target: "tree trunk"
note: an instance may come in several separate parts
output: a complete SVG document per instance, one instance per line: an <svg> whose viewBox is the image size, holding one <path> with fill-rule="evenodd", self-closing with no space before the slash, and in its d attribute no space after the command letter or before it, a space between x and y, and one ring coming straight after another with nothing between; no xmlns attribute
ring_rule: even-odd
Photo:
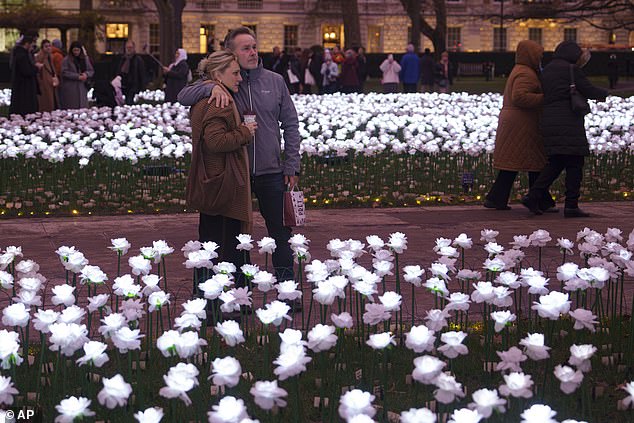
<svg viewBox="0 0 634 423"><path fill-rule="evenodd" d="M411 42L414 46L416 52L420 52L421 40L421 25L419 19L411 19L411 25L412 23L411 32L411 39L407 42ZM421 16L421 0L411 0L412 5L411 8L412 13L411 16Z"/></svg>
<svg viewBox="0 0 634 423"><path fill-rule="evenodd" d="M154 0L159 17L159 40L160 44L159 53L161 62L166 66L170 63L176 49L182 47L182 13L185 6L186 0Z"/></svg>
<svg viewBox="0 0 634 423"><path fill-rule="evenodd" d="M447 16L447 12L445 0L432 0L432 4L436 22L436 28L432 27L425 19L422 13L421 0L400 0L412 23L412 41L416 47L415 43L416 39L414 34L420 27L420 32L426 37L432 41L434 48L434 54L438 59L441 53L446 50Z"/></svg>
<svg viewBox="0 0 634 423"><path fill-rule="evenodd" d="M358 4L357 0L340 0L341 2L342 15L344 26L345 49L362 46L361 40Z"/></svg>
<svg viewBox="0 0 634 423"><path fill-rule="evenodd" d="M96 48L95 43L96 39L94 21L88 17L93 13L93 0L80 0L79 7L79 11L81 19L81 25L79 29L79 40L86 49L89 56L94 60L96 52Z"/></svg>

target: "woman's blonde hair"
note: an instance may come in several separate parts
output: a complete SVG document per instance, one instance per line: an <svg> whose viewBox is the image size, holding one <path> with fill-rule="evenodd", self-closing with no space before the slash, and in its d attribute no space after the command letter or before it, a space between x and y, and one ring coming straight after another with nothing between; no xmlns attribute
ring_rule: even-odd
<svg viewBox="0 0 634 423"><path fill-rule="evenodd" d="M198 73L202 79L213 79L213 72L222 72L229 67L229 66L233 61L237 61L237 56L229 50L222 50L213 53L199 62L197 69Z"/></svg>

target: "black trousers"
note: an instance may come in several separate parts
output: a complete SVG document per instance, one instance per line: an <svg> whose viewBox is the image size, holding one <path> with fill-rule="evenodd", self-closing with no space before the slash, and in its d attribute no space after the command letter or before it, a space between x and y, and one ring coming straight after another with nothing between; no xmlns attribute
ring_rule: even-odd
<svg viewBox="0 0 634 423"><path fill-rule="evenodd" d="M577 208L580 195L580 190L583 174L584 156L576 155L552 155L548 157L548 162L529 191L529 197L533 200L541 198L559 176L564 169L566 171L565 184L565 208Z"/></svg>
<svg viewBox="0 0 634 423"><path fill-rule="evenodd" d="M489 192L486 196L486 199L499 207L502 207L507 205L514 182L518 174L518 171L500 170ZM556 205L555 204L547 188L540 199L539 204L540 209L545 210ZM528 172L529 185L529 189L533 186L540 174L539 172Z"/></svg>
<svg viewBox="0 0 634 423"><path fill-rule="evenodd" d="M238 269L245 263L244 256L244 252L236 250L238 243L236 237L240 234L241 228L241 222L235 219L219 215L209 215L201 213L199 221L199 242L213 241L220 246L217 251L218 255L217 262L227 261L233 263Z"/></svg>
<svg viewBox="0 0 634 423"><path fill-rule="evenodd" d="M417 83L409 84L403 83L403 92L406 93L416 93L417 91Z"/></svg>
<svg viewBox="0 0 634 423"><path fill-rule="evenodd" d="M269 174L252 177L252 190L257 198L260 212L264 220L270 237L274 239L276 243L276 247L275 251L272 255L272 263L275 269L275 273L278 281L294 280L293 259L293 254L288 242L292 233L291 228L283 225L283 196L285 191L284 176L281 174Z"/></svg>

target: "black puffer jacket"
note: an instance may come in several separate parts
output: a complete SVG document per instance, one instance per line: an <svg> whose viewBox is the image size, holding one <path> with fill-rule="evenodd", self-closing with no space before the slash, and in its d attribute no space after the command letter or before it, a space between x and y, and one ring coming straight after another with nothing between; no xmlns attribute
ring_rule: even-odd
<svg viewBox="0 0 634 423"><path fill-rule="evenodd" d="M576 64L582 53L582 49L575 43L568 40L559 44L554 53L553 59L544 69L541 76L544 95L544 101L541 125L544 145L547 155L589 155L589 148L584 125L584 117L573 113L570 106L570 66L573 65L575 83L578 92L588 99L604 100L608 93L606 90L593 86L584 75L580 68Z"/></svg>

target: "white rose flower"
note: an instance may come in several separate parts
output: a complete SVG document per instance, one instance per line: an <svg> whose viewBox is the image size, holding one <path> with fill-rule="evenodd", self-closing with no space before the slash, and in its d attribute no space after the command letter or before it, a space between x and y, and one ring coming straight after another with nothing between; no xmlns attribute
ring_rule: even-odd
<svg viewBox="0 0 634 423"><path fill-rule="evenodd" d="M80 420L84 417L90 417L96 414L88 408L92 402L86 398L72 396L69 398L63 399L59 404L55 406L56 410L61 414L55 418L55 423L72 423L78 419Z"/></svg>
<svg viewBox="0 0 634 423"><path fill-rule="evenodd" d="M104 377L102 380L104 388L99 392L97 397L100 404L109 409L113 409L118 406L125 406L129 397L132 392L132 388L130 384L125 382L123 378L120 374L118 374L109 379Z"/></svg>
<svg viewBox="0 0 634 423"><path fill-rule="evenodd" d="M277 380L273 381L257 381L253 387L250 390L251 395L253 395L255 403L261 408L265 410L270 410L275 406L284 407L288 404L283 398L288 396L288 392L278 386Z"/></svg>
<svg viewBox="0 0 634 423"><path fill-rule="evenodd" d="M213 374L210 378L213 378L214 385L223 386L234 387L238 385L242 371L239 361L232 357L225 357L223 358L217 358L212 362Z"/></svg>

